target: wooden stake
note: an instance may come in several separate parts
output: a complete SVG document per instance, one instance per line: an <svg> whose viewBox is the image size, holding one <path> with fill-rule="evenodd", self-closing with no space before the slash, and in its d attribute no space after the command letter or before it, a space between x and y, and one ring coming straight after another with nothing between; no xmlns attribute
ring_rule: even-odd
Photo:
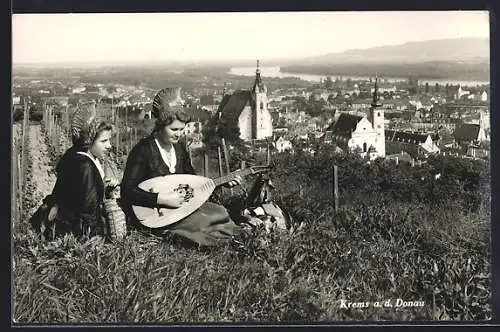
<svg viewBox="0 0 500 332"><path fill-rule="evenodd" d="M333 203L334 211L337 212L339 207L339 203L338 186L338 167L339 166L335 165L333 167Z"/></svg>
<svg viewBox="0 0 500 332"><path fill-rule="evenodd" d="M118 117L115 113L115 119L116 137L116 146L117 156L119 155L120 147L119 145L120 141L119 142L120 137L119 137L120 135L118 123Z"/></svg>
<svg viewBox="0 0 500 332"><path fill-rule="evenodd" d="M224 138L222 138L223 149L224 151L224 156L226 167L226 174L229 174L230 172L229 160L229 156L226 143ZM233 197L234 193L233 188L230 188L230 192Z"/></svg>
<svg viewBox="0 0 500 332"><path fill-rule="evenodd" d="M18 183L16 182L18 179L18 173L17 162L16 158L12 158L12 175L11 179L12 193L12 199L13 201L11 207L12 220L15 224L18 221L16 208L17 208L18 187ZM17 152L17 146L16 137L13 137L13 154L11 155L15 156ZM17 136L17 134L14 135Z"/></svg>
<svg viewBox="0 0 500 332"><path fill-rule="evenodd" d="M221 150L220 146L217 147L218 153L218 160L219 176L221 177L223 174L222 159Z"/></svg>
<svg viewBox="0 0 500 332"><path fill-rule="evenodd" d="M207 177L208 177L209 171L209 160L208 155L205 151L204 155L203 172L204 176Z"/></svg>
<svg viewBox="0 0 500 332"><path fill-rule="evenodd" d="M227 175L229 172L230 174L229 157L229 156L226 143L224 138L222 138L222 142L223 148L225 162Z"/></svg>
<svg viewBox="0 0 500 332"><path fill-rule="evenodd" d="M23 196L22 187L23 179L23 175L21 165L21 157L22 156L18 155L17 162L17 167L19 176L18 185L18 197L16 198L17 202L19 205L19 210L21 213L23 206L23 202L21 197Z"/></svg>
<svg viewBox="0 0 500 332"><path fill-rule="evenodd" d="M270 165L271 159L271 155L269 143L267 145L267 157L266 162L267 160L267 165Z"/></svg>

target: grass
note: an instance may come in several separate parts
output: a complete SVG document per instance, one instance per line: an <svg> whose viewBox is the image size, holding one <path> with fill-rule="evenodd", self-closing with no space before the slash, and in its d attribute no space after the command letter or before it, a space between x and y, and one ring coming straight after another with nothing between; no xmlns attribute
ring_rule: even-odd
<svg viewBox="0 0 500 332"><path fill-rule="evenodd" d="M483 320L491 317L490 296L488 220L480 213L465 215L458 213L444 215L443 211L421 213L422 206L403 206L395 204L377 212L371 206L347 207L335 216L324 218L293 234L268 233L257 231L223 247L211 249L187 248L172 239L163 240L133 232L122 243L106 243L78 242L71 235L45 244L30 230L17 230L25 234L14 241L14 316L16 322L46 323L159 322L285 322L375 320L425 320L444 319ZM342 299L353 302L398 299L409 301L425 301L425 307L343 309L339 307ZM444 226L453 221L453 227Z"/></svg>
<svg viewBox="0 0 500 332"><path fill-rule="evenodd" d="M306 228L292 232L266 232L260 229L245 233L235 240L218 248L202 248L187 246L178 239L169 237L162 239L132 231L122 242L79 241L69 235L51 242L44 242L22 222L13 226L13 316L16 323L189 323L226 322L245 323L369 321L487 320L491 318L491 279L490 212L485 200L479 209L465 209L459 200L440 201L439 205L417 200L410 202L359 191L343 193L342 206L336 213L330 205L330 190L300 172L288 182L284 182L280 174L275 174L275 184L279 190L273 199L291 213L297 223L306 222ZM374 307L376 301L390 301L394 306L398 299L406 301L424 301L424 306L408 307ZM368 308L342 308L342 302L369 302ZM296 194L296 187L302 183L304 190L301 197ZM225 189L216 198L223 199L229 189ZM38 198L27 196L36 203Z"/></svg>

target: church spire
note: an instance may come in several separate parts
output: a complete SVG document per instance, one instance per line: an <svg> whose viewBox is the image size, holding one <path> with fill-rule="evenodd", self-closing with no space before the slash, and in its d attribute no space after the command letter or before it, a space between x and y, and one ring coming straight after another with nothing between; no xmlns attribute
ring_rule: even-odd
<svg viewBox="0 0 500 332"><path fill-rule="evenodd" d="M260 61L258 60L257 59L257 63L255 80L253 88L253 90L255 93L262 92L266 92L266 88L263 82L261 77L260 66Z"/></svg>
<svg viewBox="0 0 500 332"><path fill-rule="evenodd" d="M378 76L376 76L375 82L373 95L373 99L371 105L374 108L382 106L383 105L379 102L378 89Z"/></svg>

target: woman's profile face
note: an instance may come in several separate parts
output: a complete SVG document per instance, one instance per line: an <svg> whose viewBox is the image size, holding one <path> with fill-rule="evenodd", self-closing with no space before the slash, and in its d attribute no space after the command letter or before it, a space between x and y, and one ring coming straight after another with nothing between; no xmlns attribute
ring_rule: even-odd
<svg viewBox="0 0 500 332"><path fill-rule="evenodd" d="M96 157L101 159L105 157L108 152L111 148L111 131L109 130L104 130L99 134L90 148L89 151L92 155Z"/></svg>
<svg viewBox="0 0 500 332"><path fill-rule="evenodd" d="M176 119L174 121L159 131L159 137L161 141L165 144L174 144L178 142L182 134L183 134L186 123L183 122Z"/></svg>

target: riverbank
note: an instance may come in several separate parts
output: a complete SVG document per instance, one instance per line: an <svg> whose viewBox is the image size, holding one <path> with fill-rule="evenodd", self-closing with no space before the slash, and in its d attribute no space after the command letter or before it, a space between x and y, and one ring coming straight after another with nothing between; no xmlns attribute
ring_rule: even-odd
<svg viewBox="0 0 500 332"><path fill-rule="evenodd" d="M373 77L377 74L385 81L390 82L396 82L407 81L409 76L397 75L382 75L383 71L379 68L374 68L370 71L367 66L360 66L360 68L349 70L343 68L342 70L329 67L321 69L312 67L283 67L276 66L272 67L260 67L261 77L275 78L296 77L302 80L312 82L319 82L329 76L333 79L339 78L343 80L350 78L353 80L369 80L370 76ZM444 85L448 84L466 86L489 85L489 79L477 79L464 78L463 73L458 73L463 76L456 75L440 77L437 74L421 72L414 70L415 74L421 84L429 83L431 85L439 84ZM243 76L255 76L256 67L234 67L229 70L228 74Z"/></svg>

